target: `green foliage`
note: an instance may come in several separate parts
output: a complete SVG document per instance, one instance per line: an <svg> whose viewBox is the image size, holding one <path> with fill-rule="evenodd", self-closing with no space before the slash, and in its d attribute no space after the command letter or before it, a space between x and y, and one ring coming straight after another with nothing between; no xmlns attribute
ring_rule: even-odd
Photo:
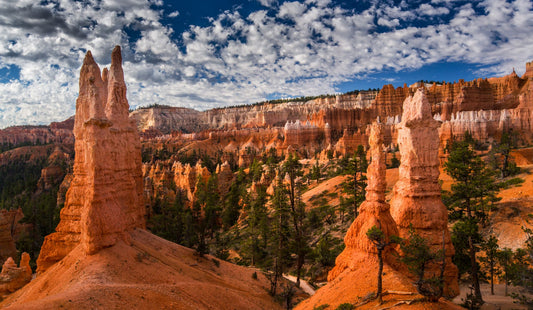
<svg viewBox="0 0 533 310"><path fill-rule="evenodd" d="M337 310L351 310L355 309L355 306L353 304L349 303L342 303L344 304L340 304L336 309Z"/></svg>
<svg viewBox="0 0 533 310"><path fill-rule="evenodd" d="M393 154L392 152L391 164L390 162L389 168L397 168L399 167L401 162L400 161L396 156L396 152L394 152Z"/></svg>
<svg viewBox="0 0 533 310"><path fill-rule="evenodd" d="M491 295L494 295L494 276L498 274L499 270L496 267L499 250L498 239L494 235L490 235L490 236L486 241L482 243L481 247L485 252L485 256L480 258L480 261L483 262L488 270L489 278L491 286Z"/></svg>
<svg viewBox="0 0 533 310"><path fill-rule="evenodd" d="M217 179L216 174L212 174L206 182L200 179L198 181L196 187L195 199L193 202L192 214L195 222L195 231L198 238L198 242L196 246L197 251L201 256L208 252L207 237L213 237L215 231L219 228L221 208L219 204L219 198L217 186Z"/></svg>
<svg viewBox="0 0 533 310"><path fill-rule="evenodd" d="M417 279L415 283L418 292L432 302L437 302L442 295L443 291L444 254L444 249L436 252L431 250L426 240L416 233L411 225L408 238L401 241L400 246L403 254L400 259L408 268L408 269ZM426 279L426 270L429 264L439 264L440 262L441 272L440 276L434 276Z"/></svg>
<svg viewBox="0 0 533 310"><path fill-rule="evenodd" d="M496 196L500 186L495 182L494 173L474 151L477 143L467 132L463 140L453 142L448 149L450 153L444 169L454 180L451 193L447 196L445 201L448 205L450 221L455 223L452 229L452 240L456 251L454 262L458 267L461 274L468 272L474 292L474 301L471 306L482 303L482 299L479 281L480 276L479 265L476 255L483 241L480 231L480 225L485 224L487 211L499 200Z"/></svg>
<svg viewBox="0 0 533 310"><path fill-rule="evenodd" d="M510 131L504 131L499 142L494 144L489 154L489 162L492 168L499 171L500 177L503 178L517 174L520 172L520 169L512 159L510 155L511 150L517 147L517 141L518 137L514 132Z"/></svg>
<svg viewBox="0 0 533 310"><path fill-rule="evenodd" d="M385 235L381 229L374 225L366 232L367 237L375 244L386 244Z"/></svg>
<svg viewBox="0 0 533 310"><path fill-rule="evenodd" d="M152 208L152 215L148 221L148 225L153 233L170 241L180 244L189 244L194 243L187 234L187 232L183 229L187 228L186 224L188 213L185 206L186 200L186 195L183 191L178 189L175 196L174 201L170 202L165 199L156 198L154 205Z"/></svg>
<svg viewBox="0 0 533 310"><path fill-rule="evenodd" d="M342 183L343 188L343 192L347 194L347 198L342 201L341 208L348 208L351 219L357 217L358 213L358 208L365 199L366 178L365 174L368 167L368 163L366 159L366 155L363 146L359 145L353 156L345 163L340 166L344 167L343 174L347 175L346 181Z"/></svg>
<svg viewBox="0 0 533 310"><path fill-rule="evenodd" d="M515 178L513 178L500 182L500 185L502 189L506 189L511 187L513 186L517 186L525 182L525 180L521 178L517 177Z"/></svg>
<svg viewBox="0 0 533 310"><path fill-rule="evenodd" d="M269 243L270 251L273 259L273 263L272 267L273 271L270 293L274 296L276 292L278 281L291 260L289 248L286 245L290 243L291 235L289 220L290 222L291 210L287 198L287 191L282 182L281 178L277 178L273 196L271 200L273 211L273 219L272 232Z"/></svg>
<svg viewBox="0 0 533 310"><path fill-rule="evenodd" d="M309 174L309 178L316 181L317 182L319 182L321 177L321 170L317 159L315 163L311 169Z"/></svg>
<svg viewBox="0 0 533 310"><path fill-rule="evenodd" d="M324 310L328 308L329 306L329 304L322 304L324 305L317 306L312 309L314 310Z"/></svg>
<svg viewBox="0 0 533 310"><path fill-rule="evenodd" d="M263 267L265 268L271 264L268 258L269 254L268 250L273 248L268 246L270 240L270 220L266 207L267 199L267 195L264 187L258 187L256 195L246 197L245 210L248 215L245 219L245 228L243 229L242 236L243 240L241 243L242 245L241 254L248 263L254 266Z"/></svg>
<svg viewBox="0 0 533 310"><path fill-rule="evenodd" d="M366 232L367 237L368 237L377 249L378 265L377 289L376 296L380 305L382 302L382 284L383 264L383 260L382 253L385 248L393 243L397 243L399 240L395 237L387 238L382 230L378 227L374 225Z"/></svg>
<svg viewBox="0 0 533 310"><path fill-rule="evenodd" d="M244 171L240 170L235 179L231 185L227 194L224 201L224 207L221 214L222 220L223 225L226 230L235 225L240 215L240 211L242 207L240 204L241 199L245 196L246 192L245 181L245 177Z"/></svg>
<svg viewBox="0 0 533 310"><path fill-rule="evenodd" d="M164 105L156 103L152 103L147 106L140 106L135 109L136 110L140 110L156 108L170 108L172 107L168 105Z"/></svg>
<svg viewBox="0 0 533 310"><path fill-rule="evenodd" d="M314 257L315 257L315 261L319 263L323 266L334 266L336 257L339 253L335 252L334 243L331 237L327 234L320 239L317 245L313 251Z"/></svg>

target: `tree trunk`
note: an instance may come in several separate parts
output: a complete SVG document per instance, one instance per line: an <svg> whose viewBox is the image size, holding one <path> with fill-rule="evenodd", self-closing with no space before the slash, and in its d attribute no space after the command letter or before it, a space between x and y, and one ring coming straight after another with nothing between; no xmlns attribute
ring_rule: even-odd
<svg viewBox="0 0 533 310"><path fill-rule="evenodd" d="M490 267L490 275L491 291L491 295L494 295L494 263L492 259L491 258Z"/></svg>
<svg viewBox="0 0 533 310"><path fill-rule="evenodd" d="M379 304L381 304L383 303L382 296L382 280L383 264L382 251L384 251L380 248L378 248L378 274L377 291L376 296Z"/></svg>
<svg viewBox="0 0 533 310"><path fill-rule="evenodd" d="M472 285L474 290L474 294L475 300L482 304L483 302L482 296L480 288L480 284L479 279L477 267L476 256L475 247L473 243L472 238L473 237L469 236L469 246L471 269Z"/></svg>

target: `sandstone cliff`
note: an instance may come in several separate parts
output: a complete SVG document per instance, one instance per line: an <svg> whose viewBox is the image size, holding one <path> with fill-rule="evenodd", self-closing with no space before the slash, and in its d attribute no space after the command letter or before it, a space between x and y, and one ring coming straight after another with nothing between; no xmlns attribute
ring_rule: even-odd
<svg viewBox="0 0 533 310"><path fill-rule="evenodd" d="M13 146L24 144L42 144L57 143L70 144L74 143L74 137L72 132L74 120L72 117L62 122L54 122L47 126L16 126L10 127L0 130L0 144L10 144Z"/></svg>
<svg viewBox="0 0 533 310"><path fill-rule="evenodd" d="M130 113L130 117L136 121L137 127L140 132L152 130L156 130L162 134L169 134L175 131L186 133L198 132L208 128L207 123L203 119L202 112L191 109L178 107L156 106L151 108L145 108L136 110Z"/></svg>

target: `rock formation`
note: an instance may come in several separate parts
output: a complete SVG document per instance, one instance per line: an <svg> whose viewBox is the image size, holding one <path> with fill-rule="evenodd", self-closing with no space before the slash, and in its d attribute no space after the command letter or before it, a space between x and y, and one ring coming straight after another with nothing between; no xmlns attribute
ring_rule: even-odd
<svg viewBox="0 0 533 310"><path fill-rule="evenodd" d="M198 180L200 179L205 183L211 175L207 168L202 166L201 161L192 167L190 164L183 164L178 161L166 160L168 161L157 161L153 163L148 163L143 165L144 193L144 198L148 205L153 206L154 199L158 197L164 197L168 199L174 198L177 193L174 191L177 189L183 191L188 201L192 203ZM228 171L229 165L222 165L221 171L223 175L222 180L227 182L229 176L227 175ZM174 184L176 188L168 185ZM225 187L230 185L222 185ZM231 169L229 171L231 174Z"/></svg>
<svg viewBox="0 0 533 310"><path fill-rule="evenodd" d="M129 106L126 97L126 87L123 76L121 52L118 46L113 50L110 70L104 69L102 73L88 51L80 71L79 94L76 104L76 112L74 129L75 147L74 177L66 197L65 206L61 211L61 219L54 233L46 237L37 262L38 272L42 272L69 253L76 245L81 244L86 254L94 254L102 248L112 246L120 239L127 242L129 238L128 231L138 227L144 227L144 206L142 202L142 182L140 148L140 143L134 122L129 120L128 115Z"/></svg>
<svg viewBox="0 0 533 310"><path fill-rule="evenodd" d="M73 123L73 118L70 118L62 122L54 122L47 126L16 126L10 127L0 130L0 144L10 144L14 146L22 144L38 144L59 143L70 144L74 143L74 137L72 133Z"/></svg>
<svg viewBox="0 0 533 310"><path fill-rule="evenodd" d="M223 165L218 165L216 169L217 178L219 194L223 196L227 193L233 181L234 177L234 175L228 162L227 161L222 164Z"/></svg>
<svg viewBox="0 0 533 310"><path fill-rule="evenodd" d="M186 133L197 132L208 128L207 124L202 119L202 113L193 109L178 107L156 106L155 107L149 108L138 109L132 112L131 116L136 122L138 130L141 132L152 130L156 130L163 134L169 134L175 131Z"/></svg>
<svg viewBox="0 0 533 310"><path fill-rule="evenodd" d="M18 222L22 218L12 218L9 216L12 211L6 210L0 210L0 261L4 261L10 257L14 257L17 253L13 236L14 227Z"/></svg>
<svg viewBox="0 0 533 310"><path fill-rule="evenodd" d="M434 250L442 249L443 237L446 246L445 295L454 296L458 294L457 269L451 260L454 250L448 229L447 210L441 199L441 189L438 181L439 173L439 165L438 150L439 146L438 129L440 125L438 121L434 120L431 114L431 107L426 97L425 89L419 89L414 96L406 98L403 108L402 121L399 125L398 134L398 140L401 157L401 164L399 168L399 179L394 188L394 194L391 204L391 214L398 226L400 237L407 237L411 225L419 235L426 239ZM436 274L440 271L437 265L428 270L428 274Z"/></svg>
<svg viewBox="0 0 533 310"><path fill-rule="evenodd" d="M386 179L386 173L385 154L383 148L383 125L378 123L372 123L369 141L372 161L368 168L367 173L368 183L366 189L366 198L359 208L359 214L350 227L344 239L346 247L342 253L337 257L335 267L328 273L328 281L332 281L346 269L355 270L359 268L365 268L366 263L370 260L375 260L377 251L374 245L368 238L366 234L371 227L375 226L381 229L387 237L399 235L395 223L389 211L389 204L385 202ZM387 247L383 253L385 262L392 262L392 247Z"/></svg>
<svg viewBox="0 0 533 310"><path fill-rule="evenodd" d="M28 253L24 252L21 256L20 263L18 267L11 256L4 262L0 276L0 295L4 295L9 294L19 289L28 283L29 283L32 277L32 272L31 268L29 264L30 260L30 257Z"/></svg>

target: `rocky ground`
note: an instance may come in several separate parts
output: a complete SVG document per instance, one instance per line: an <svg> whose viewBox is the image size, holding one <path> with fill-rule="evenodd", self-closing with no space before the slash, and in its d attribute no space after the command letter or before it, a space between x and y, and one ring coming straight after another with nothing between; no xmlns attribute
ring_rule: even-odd
<svg viewBox="0 0 533 310"><path fill-rule="evenodd" d="M265 276L257 272L257 279L253 278L254 270L225 262L208 255L199 258L193 250L175 244L153 235L143 230L137 230L132 233L132 241L131 245L120 242L93 255L85 255L79 246L63 260L55 265L22 289L10 296L0 304L2 308L13 309L122 309L126 307L140 309L282 309L268 294L269 283Z"/></svg>

